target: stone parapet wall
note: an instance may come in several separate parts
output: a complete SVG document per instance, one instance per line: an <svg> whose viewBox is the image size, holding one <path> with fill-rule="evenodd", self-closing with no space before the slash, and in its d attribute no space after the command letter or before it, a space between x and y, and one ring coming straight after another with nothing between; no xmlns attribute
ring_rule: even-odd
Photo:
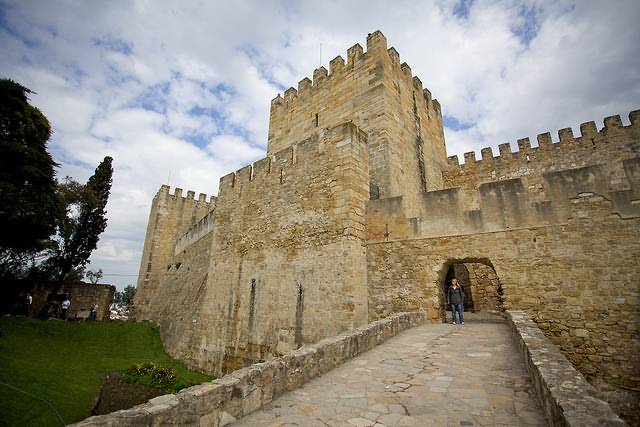
<svg viewBox="0 0 640 427"><path fill-rule="evenodd" d="M596 391L562 354L559 349L548 340L543 333L524 311L507 311L508 320L523 356L525 365L550 425L555 426L622 426L627 425L613 412L608 403L595 397Z"/></svg>
<svg viewBox="0 0 640 427"><path fill-rule="evenodd" d="M559 140L553 144L550 132L537 135L538 147L532 147L529 138L517 140L518 152L512 152L510 143L500 144L500 154L494 157L493 150L489 147L481 149L482 158L477 160L474 152L464 153L464 163L459 165L458 156L449 156L448 166L443 175L446 187L459 187L463 189L476 189L481 183L506 180L525 176L532 177L541 177L546 173L605 163L610 165L621 162L637 155L637 146L628 142L638 138L640 130L640 109L628 113L630 126L624 126L619 115L605 118L603 122L604 126L599 131L595 121L580 124L580 135L575 137L571 128L560 129L558 132ZM608 186L611 191L620 191L632 189L630 181L637 177L637 166L625 165L625 167L607 169ZM543 190L542 182L536 182L531 188Z"/></svg>
<svg viewBox="0 0 640 427"><path fill-rule="evenodd" d="M188 247L213 231L215 222L215 210L212 210L195 224L190 227L182 236L177 239L174 251L174 256L176 256L182 252Z"/></svg>
<svg viewBox="0 0 640 427"><path fill-rule="evenodd" d="M264 406L286 392L297 389L310 380L321 375L407 329L425 322L424 314L419 312L396 314L341 335L325 339L313 345L306 345L283 356L235 371L219 379L182 390L178 394L159 396L131 409L118 411L105 415L91 417L73 425L77 427L98 426L150 426L171 425L211 427L223 426Z"/></svg>
<svg viewBox="0 0 640 427"><path fill-rule="evenodd" d="M402 196L367 201L367 238L369 242L396 239L460 235L564 223L573 216L572 199L580 195L599 194L611 201L617 214L624 218L640 217L640 126L640 111L630 112L630 126L622 126L620 117L604 119L605 127L598 133L594 125L582 126L584 133L581 138L568 140L561 138L562 142L555 144L541 143L540 147L531 148L529 144L520 144L520 153L504 153L499 157L493 158L489 150L482 160L476 162L471 154L463 165L458 165L456 157L451 158L449 168L443 173L445 188L421 193L410 203Z"/></svg>

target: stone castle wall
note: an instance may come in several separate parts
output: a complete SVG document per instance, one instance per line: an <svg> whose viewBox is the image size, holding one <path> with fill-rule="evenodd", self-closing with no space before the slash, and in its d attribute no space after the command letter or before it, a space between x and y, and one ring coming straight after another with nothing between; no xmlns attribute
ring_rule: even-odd
<svg viewBox="0 0 640 427"><path fill-rule="evenodd" d="M455 156L446 161L440 107L392 47L388 49L383 34L376 32L368 36L366 53L358 44L349 49L346 63L341 57L332 60L329 71L321 67L314 72L313 81L305 79L272 101L267 157L221 179L218 198L171 195L164 185L154 200L150 216L135 304L135 318L158 321L168 353L201 370L219 374L258 361L398 312L421 311L432 322L443 320L443 281L451 264L468 264L472 298L480 309L501 307L526 311L585 375L622 389L636 390L640 387L638 333L640 208L640 111L630 113L630 126L624 126L618 116L606 118L600 131L592 121L581 125L579 138L567 129L559 131L560 141L553 144L549 134L538 135L538 147L531 147L528 139L518 140L519 152L512 153L508 144L501 145L499 157L483 148L481 161L469 152L460 166Z"/></svg>
<svg viewBox="0 0 640 427"><path fill-rule="evenodd" d="M136 291L134 309L131 314L133 318L159 321L162 317L158 316L165 303L164 289L158 289L166 272L172 264L177 240L189 231L191 227L198 223L215 209L215 197L211 197L208 202L205 194L200 194L196 201L194 192L189 191L186 197L182 197L182 189L176 188L172 195L168 186L163 185L153 199L150 212Z"/></svg>
<svg viewBox="0 0 640 427"><path fill-rule="evenodd" d="M640 291L637 278L640 267L640 218L623 219L614 212L611 202L598 195L586 195L572 200L573 218L564 224L454 236L397 240L385 242L369 243L367 249L370 319L382 318L391 313L410 309L426 311L427 317L436 322L443 318L443 281L449 266L455 263L482 262L494 268L503 290L504 308L525 310L554 343L558 345L579 370L588 376L606 378L607 382L638 389L640 379L637 374L640 350L637 339L640 327L636 313Z"/></svg>
<svg viewBox="0 0 640 427"><path fill-rule="evenodd" d="M402 197L368 201L367 241L468 234L563 223L571 216L571 198L581 193L594 193L603 195L612 201L616 212L623 217L634 217L640 215L640 204L633 201L640 199L640 112L632 112L630 126L621 126L619 116L605 119L605 127L599 132L588 132L582 127L589 139L579 138L571 143L565 142L533 149L526 148L521 142L522 152L494 158L489 155L481 161L473 163L470 159L461 167L455 161L444 174L447 184L460 186L420 194L418 216L406 209ZM579 153L585 151L590 155L581 160ZM598 141L594 146L590 141Z"/></svg>
<svg viewBox="0 0 640 427"><path fill-rule="evenodd" d="M164 343L169 353L204 371L225 372L258 360L293 349L306 342L311 342L349 330L367 322L367 304L364 238L365 206L369 190L366 135L351 122L329 129L320 129L315 135L221 179L215 210L176 239L168 257L172 262L163 262L156 282L142 291L146 299L136 300L136 305L148 300L153 312L142 318L143 310L137 310L137 318L155 320L160 323Z"/></svg>
<svg viewBox="0 0 640 427"><path fill-rule="evenodd" d="M562 130L560 144L532 149L520 142L521 152L495 158L487 154L482 161L472 162L469 155L462 167L454 161L444 174L446 183L459 187L424 193L420 217L408 217L400 197L368 201L367 239L369 319L380 318L397 311L424 310L433 322L443 318L443 281L450 265L456 263L481 263L496 271L496 279L502 286L504 308L525 310L583 373L591 379L624 388L638 389L638 336L640 325L634 313L638 308L640 262L637 256L640 219L640 124L638 112L632 112L629 126L622 126L619 117L606 118L604 129L595 132L587 131L596 125L582 125L583 137L569 141ZM475 305L477 297L495 299L496 295L472 291Z"/></svg>

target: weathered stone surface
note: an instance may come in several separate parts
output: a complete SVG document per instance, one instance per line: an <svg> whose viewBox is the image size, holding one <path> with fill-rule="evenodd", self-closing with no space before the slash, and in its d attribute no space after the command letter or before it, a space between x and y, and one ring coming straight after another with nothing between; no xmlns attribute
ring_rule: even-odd
<svg viewBox="0 0 640 427"><path fill-rule="evenodd" d="M217 198L196 197L162 186L154 200L150 214L135 303L135 318L159 322L166 351L192 367L218 375L276 357L307 344L356 329L395 312L422 311L433 323L444 320L443 281L451 264L467 264L470 301L479 309L524 309L577 368L612 399L617 399L610 389L629 392L632 401L639 401L640 325L637 314L640 298L640 131L639 111L631 112L628 127L616 115L606 119L601 130L592 122L581 124L579 136L569 128L558 131L559 142L553 144L549 133L538 135L538 147L532 147L528 138L519 139L517 153L504 143L495 157L491 148L465 154L462 166L455 157L446 158L440 105L378 31L368 36L366 52L359 44L349 49L346 61L338 57L298 85L272 100L267 157L221 178ZM314 377L402 328L397 318L373 332L367 328L336 340L322 352L273 364L271 388L260 397L261 403L306 381L303 372ZM632 416L640 410L624 409ZM236 406L228 413L243 411Z"/></svg>
<svg viewBox="0 0 640 427"><path fill-rule="evenodd" d="M596 391L562 354L557 347L549 341L538 327L524 311L507 311L507 316L513 333L519 345L522 356L530 376L535 386L537 395L541 402L550 425L557 426L622 426L626 425L611 409L609 405L596 397Z"/></svg>
<svg viewBox="0 0 640 427"><path fill-rule="evenodd" d="M509 326L500 318L501 322L485 323L470 323L464 326L442 325L423 325L408 330L373 349L350 360L340 367L307 383L300 389L286 393L271 404L238 421L234 425L240 427L276 426L294 422L300 426L322 425L337 426L444 426L479 425L540 426L547 425L542 409L536 400L533 385L529 379L515 341L509 332ZM472 359L466 354L489 353L490 358Z"/></svg>
<svg viewBox="0 0 640 427"><path fill-rule="evenodd" d="M338 366L347 360L369 350L367 346L356 348L352 346L350 338L361 336L363 329L375 333L381 330L390 323L397 323L398 327L388 338L424 322L424 314L415 312L397 314L361 329L353 331L336 338L327 339L315 344L309 345L268 362L256 364L233 372L209 383L205 383L182 390L178 394L159 396L128 410L89 418L74 425L86 427L91 426L175 425L212 426L217 427L227 425L267 404L285 392L295 390L319 375L319 354L341 354L339 358L323 358L325 373Z"/></svg>

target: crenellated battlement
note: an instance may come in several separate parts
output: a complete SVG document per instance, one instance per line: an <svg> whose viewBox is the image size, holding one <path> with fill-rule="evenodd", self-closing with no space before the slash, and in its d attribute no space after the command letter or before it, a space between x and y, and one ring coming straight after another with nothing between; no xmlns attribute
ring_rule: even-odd
<svg viewBox="0 0 640 427"><path fill-rule="evenodd" d="M312 137L274 153L251 164L243 167L220 178L218 197L228 197L234 194L241 196L242 185L283 184L288 181L293 169L303 172L307 166L304 159L314 160L316 153L328 150L324 145L334 143L341 146L352 143L359 144L366 144L367 134L350 121L332 128L321 129Z"/></svg>
<svg viewBox="0 0 640 427"><path fill-rule="evenodd" d="M258 181L263 181L269 179L277 180L282 184L290 168L295 166L295 153L299 146L295 145L286 148L277 152L272 155L259 160L236 171L228 174L220 178L219 187L219 198L232 192L242 184L252 183Z"/></svg>
<svg viewBox="0 0 640 427"><path fill-rule="evenodd" d="M517 140L518 151L512 152L510 143L499 144L499 154L495 157L491 147L481 148L481 159L477 159L475 152L464 152L464 163L460 163L457 155L447 157L450 172L457 169L466 170L466 169L492 167L496 164L505 162L525 164L550 157L562 157L581 148L586 148L597 151L608 148L618 140L610 137L623 136L619 141L623 141L625 135L640 131L640 110L629 112L630 126L624 126L619 115L611 116L604 119L604 127L599 131L594 120L580 124L580 136L574 136L572 128L565 128L558 130L558 141L553 143L550 132L537 134L537 147L532 147L529 137Z"/></svg>
<svg viewBox="0 0 640 427"><path fill-rule="evenodd" d="M281 109L298 107L317 91L327 89L331 90L342 82L347 74L356 73L365 69L369 66L371 61L378 61L382 60L400 72L402 76L414 85L417 91L422 93L427 105L432 106L440 112L440 104L432 98L431 93L428 89L422 87L422 83L418 77L413 76L411 68L406 62L401 63L400 56L394 47L387 49L387 39L379 30L367 36L367 48L365 52L361 45L357 43L348 49L346 63L342 56L337 56L329 62L329 70L322 66L314 70L312 78L305 77L299 81L297 88L291 87L284 91L284 97L279 94L271 101L272 114L276 114Z"/></svg>
<svg viewBox="0 0 640 427"><path fill-rule="evenodd" d="M327 66L318 67L311 75L300 80L296 88L292 86L272 100L270 115L267 153L270 155L307 138L322 127L331 127L350 120L362 127L370 137L371 185L381 197L410 193L416 194L424 188L439 188L442 181L441 171L446 165L441 109L439 104L406 62L402 62L400 55L394 47L388 48L386 38L379 30L367 36L366 50L358 43L347 49L347 55L334 57Z"/></svg>
<svg viewBox="0 0 640 427"><path fill-rule="evenodd" d="M156 197L161 197L167 200L172 199L176 201L179 200L187 201L188 200L194 201L198 203L203 204L215 206L216 196L210 196L207 202L207 194L203 193L199 193L198 199L196 200L194 191L187 191L186 197L182 196L183 192L183 188L175 187L173 193L171 193L171 189L169 185L163 184L157 193Z"/></svg>

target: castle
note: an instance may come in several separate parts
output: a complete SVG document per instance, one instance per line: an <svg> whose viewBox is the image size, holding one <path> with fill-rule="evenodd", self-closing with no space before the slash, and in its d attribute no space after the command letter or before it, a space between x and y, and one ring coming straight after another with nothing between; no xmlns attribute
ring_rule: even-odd
<svg viewBox="0 0 640 427"><path fill-rule="evenodd" d="M640 110L629 113L630 126L624 126L619 116L607 117L601 130L593 122L583 123L577 137L570 128L559 130L559 142L553 142L549 133L538 135L535 148L527 138L518 141L517 153L502 143L498 157L488 148L481 150L481 160L467 152L461 165L456 156L447 158L440 105L378 31L368 35L366 51L358 44L348 49L346 61L339 56L306 78L271 101L267 157L221 178L217 197L208 197L162 186L153 200L144 247L134 311L135 319L158 322L166 351L196 369L219 374L352 329L395 312L422 311L433 322L443 321L447 276L463 275L475 309L502 308L525 310L576 367L604 390L640 388L638 323L640 255Z"/></svg>

